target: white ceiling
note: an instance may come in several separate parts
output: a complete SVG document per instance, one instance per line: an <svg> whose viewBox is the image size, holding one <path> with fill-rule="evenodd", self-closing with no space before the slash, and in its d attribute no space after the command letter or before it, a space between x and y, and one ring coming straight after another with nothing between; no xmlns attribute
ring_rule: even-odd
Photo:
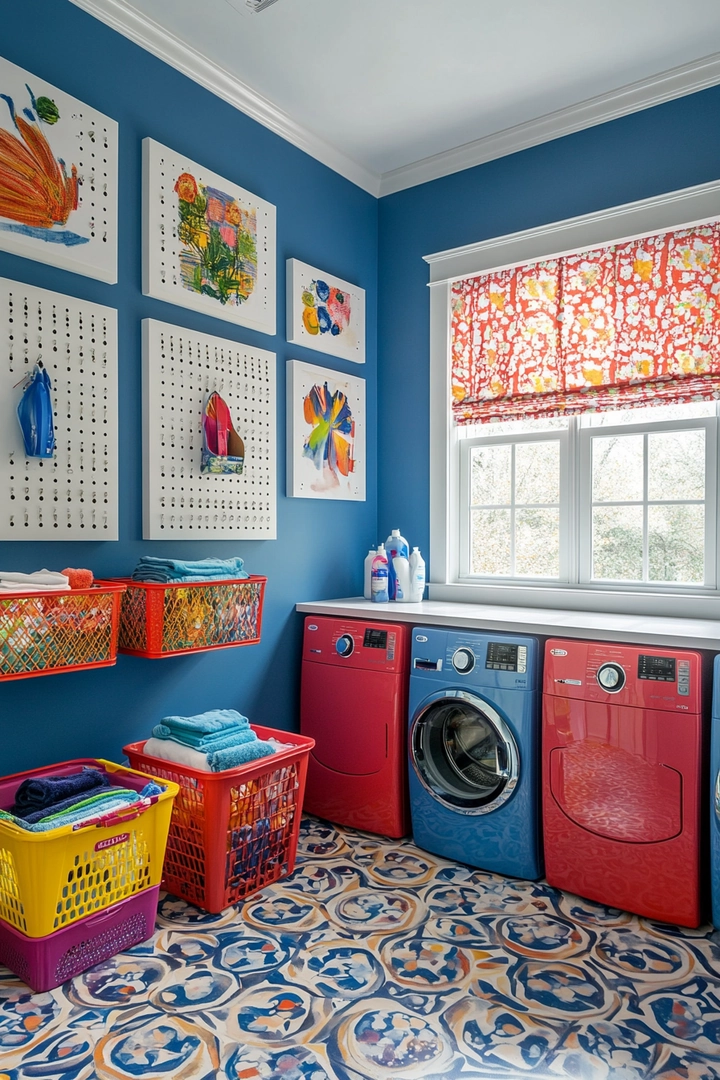
<svg viewBox="0 0 720 1080"><path fill-rule="evenodd" d="M297 143L338 153L335 167L349 175L355 162L371 181L399 170L395 189L428 177L412 169L427 157L444 156L434 167L436 176L467 164L467 155L452 152L470 142L518 149L508 130L525 133L524 145L720 81L720 2L713 0L507 0L279 0L261 13L251 13L241 0L73 0L139 41L145 25L147 38L183 56L181 67L199 54L223 70L224 81L237 81L243 94L260 95L262 107L298 133ZM560 123L541 123L532 139L530 126L553 113ZM599 99L575 113L575 122L562 126L577 105ZM656 77L680 67L668 79Z"/></svg>

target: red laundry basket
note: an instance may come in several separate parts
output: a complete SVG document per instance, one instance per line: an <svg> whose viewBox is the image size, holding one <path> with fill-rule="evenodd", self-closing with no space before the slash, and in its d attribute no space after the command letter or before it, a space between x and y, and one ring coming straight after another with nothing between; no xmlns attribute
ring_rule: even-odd
<svg viewBox="0 0 720 1080"><path fill-rule="evenodd" d="M218 913L294 870L309 754L315 740L294 733L251 725L260 740L274 738L289 748L234 769L217 773L205 772L144 754L144 741L123 748L133 768L176 783L180 789L174 803L164 866L163 887L173 894L209 912Z"/></svg>

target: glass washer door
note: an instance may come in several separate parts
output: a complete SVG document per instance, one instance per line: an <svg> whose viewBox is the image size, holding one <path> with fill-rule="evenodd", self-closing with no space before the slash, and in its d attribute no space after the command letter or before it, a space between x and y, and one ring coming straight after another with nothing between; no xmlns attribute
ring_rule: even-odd
<svg viewBox="0 0 720 1080"><path fill-rule="evenodd" d="M413 720L410 736L411 760L418 777L429 794L443 805L457 812L470 815L482 815L498 809L512 794L519 776L519 756L516 742L507 724L493 707L476 695L461 690L447 690L431 697Z"/></svg>

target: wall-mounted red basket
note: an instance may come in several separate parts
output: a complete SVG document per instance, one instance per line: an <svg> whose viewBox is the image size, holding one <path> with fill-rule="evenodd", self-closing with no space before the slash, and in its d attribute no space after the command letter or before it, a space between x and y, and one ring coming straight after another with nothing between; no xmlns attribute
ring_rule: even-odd
<svg viewBox="0 0 720 1080"><path fill-rule="evenodd" d="M97 581L92 587L64 592L53 591L28 594L3 591L0 595L0 681L114 665L116 661L121 597L126 587L117 582Z"/></svg>
<svg viewBox="0 0 720 1080"><path fill-rule="evenodd" d="M156 659L180 654L253 644L260 642L263 602L267 577L251 576L241 580L206 581L195 583L156 583L138 582L131 579L118 579L125 590L122 600L118 648L120 652Z"/></svg>

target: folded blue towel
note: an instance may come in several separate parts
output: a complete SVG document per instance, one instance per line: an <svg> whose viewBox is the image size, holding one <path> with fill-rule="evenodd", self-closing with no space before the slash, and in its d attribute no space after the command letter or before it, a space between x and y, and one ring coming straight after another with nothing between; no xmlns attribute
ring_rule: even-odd
<svg viewBox="0 0 720 1080"><path fill-rule="evenodd" d="M178 732L162 724L158 724L152 730L153 737L167 741L172 741L205 753L253 741L257 738L256 734L249 728L230 729L206 736L197 736Z"/></svg>
<svg viewBox="0 0 720 1080"><path fill-rule="evenodd" d="M230 579L243 579L249 577L243 568L244 560L238 557L227 560L212 558L194 561L186 561L143 556L139 561L132 575L134 580L163 582L194 581Z"/></svg>
<svg viewBox="0 0 720 1080"><path fill-rule="evenodd" d="M269 743L257 739L238 746L222 749L207 754L208 762L213 773L234 768L238 766L274 753L276 749Z"/></svg>
<svg viewBox="0 0 720 1080"><path fill-rule="evenodd" d="M225 741L225 736L236 735L250 731L248 718L234 710L213 710L191 717L168 716L164 718L153 730L153 736L163 739L174 739L180 743L200 750L207 749L219 749L223 746L233 744Z"/></svg>
<svg viewBox="0 0 720 1080"><path fill-rule="evenodd" d="M249 724L248 718L233 709L222 710L218 709L189 717L173 716L166 717L160 722L164 725L175 730L203 735L224 731L231 728L247 728Z"/></svg>
<svg viewBox="0 0 720 1080"><path fill-rule="evenodd" d="M59 776L43 776L22 781L15 794L15 804L11 812L17 816L24 816L24 812L32 812L58 803L73 796L79 796L84 793L100 787L107 787L109 783L107 776L96 769L85 767L80 772Z"/></svg>

